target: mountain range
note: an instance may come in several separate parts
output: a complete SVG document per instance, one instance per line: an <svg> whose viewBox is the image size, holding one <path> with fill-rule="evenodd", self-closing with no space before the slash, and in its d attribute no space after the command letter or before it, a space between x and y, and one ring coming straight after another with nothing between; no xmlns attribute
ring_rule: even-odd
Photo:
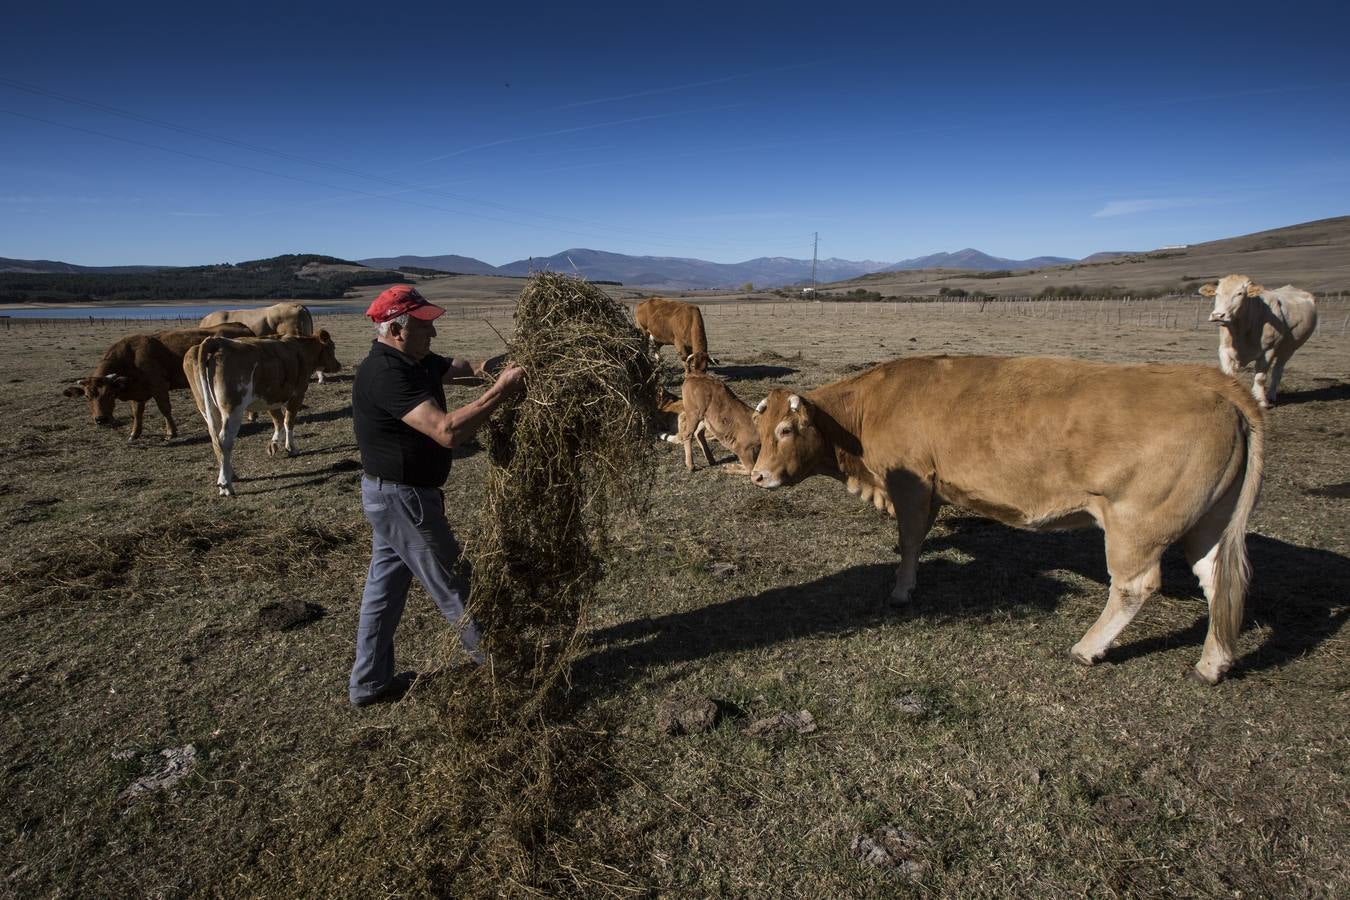
<svg viewBox="0 0 1350 900"><path fill-rule="evenodd" d="M604 281L669 290L740 287L748 283L760 288L810 283L813 273L811 260L782 257L761 257L737 263L718 263L692 258L629 255L575 247L550 256L524 258L499 266L461 255L375 257L358 260L359 264L379 270L429 270L453 274L486 275L523 277L534 271L574 272L592 281ZM822 259L815 264L815 281L822 283L846 280L872 273L937 268L979 271L1022 270L1079 262L1071 258L1047 256L1019 260L991 256L971 247L959 251L937 253L892 263L870 260ZM0 273L109 275L180 271L186 267L154 266L83 266L52 260L19 260L0 257ZM1087 259L1094 260L1121 254L1101 253Z"/></svg>
<svg viewBox="0 0 1350 900"><path fill-rule="evenodd" d="M717 263L691 258L628 255L575 247L547 257L521 259L496 267L477 259L455 255L379 257L359 260L362 264L382 268L427 268L460 274L522 276L541 270L577 273L593 281L616 281L627 285L679 290L736 287L749 283L757 287L773 287L811 282L812 261L783 257L761 257L738 263ZM1071 258L1044 256L1026 260L1000 258L969 248L953 253L938 253L894 263L870 260L857 261L833 258L816 261L815 280L822 283L855 278L868 273L939 267L986 271L1025 269L1074 262Z"/></svg>

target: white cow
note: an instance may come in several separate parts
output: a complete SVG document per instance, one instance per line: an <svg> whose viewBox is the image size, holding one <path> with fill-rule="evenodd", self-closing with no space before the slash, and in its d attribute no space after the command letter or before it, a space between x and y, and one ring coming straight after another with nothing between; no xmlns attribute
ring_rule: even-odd
<svg viewBox="0 0 1350 900"><path fill-rule="evenodd" d="M1294 351L1308 340L1317 325L1316 303L1313 294L1290 285L1269 291L1244 275L1232 274L1215 283L1200 287L1200 293L1216 300L1209 320L1221 326L1219 352L1220 367L1225 374L1234 375L1246 365L1254 363L1255 373L1253 395L1264 409L1275 403L1279 383L1285 366Z"/></svg>

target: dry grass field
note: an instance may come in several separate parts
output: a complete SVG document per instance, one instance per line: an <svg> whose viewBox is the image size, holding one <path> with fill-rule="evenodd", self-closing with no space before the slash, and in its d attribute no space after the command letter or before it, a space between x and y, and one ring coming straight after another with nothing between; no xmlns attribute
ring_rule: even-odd
<svg viewBox="0 0 1350 900"><path fill-rule="evenodd" d="M1294 357L1270 420L1266 485L1248 540L1255 573L1238 670L1217 689L1184 678L1200 652L1206 618L1202 595L1177 551L1166 556L1163 588L1097 668L1071 665L1066 652L1102 609L1107 589L1100 532L1026 534L946 508L924 548L914 610L897 617L881 607L894 567L894 524L823 478L772 493L715 470L685 471L680 447L663 449L648 513L623 524L588 624L589 649L574 671L575 721L589 755L565 765L564 814L537 849L537 886L543 893L594 896L1346 896L1350 891L1346 778L1350 667L1343 625L1350 605L1350 338L1341 333L1342 310ZM270 424L246 425L236 457L238 497L217 499L210 444L186 390L173 395L181 437L166 444L157 411L146 412L146 438L128 445L125 406L116 427L98 428L61 387L88 372L123 328L81 322L0 330L1 475L0 626L4 631L0 894L12 896L475 896L528 894L527 885L492 883L452 821L437 775L462 729L445 714L455 692L480 689L434 607L416 587L398 637L399 666L428 674L400 704L350 709L345 690L370 534L357 499L359 470L350 421L350 370L369 346L364 318L328 316L346 371L333 383L311 387L292 459L265 456ZM1185 318L1032 317L963 305L748 304L709 311L709 340L733 389L752 405L771 384L809 388L895 356L926 353L1057 353L1102 360L1215 362L1216 333ZM471 447L461 453L445 491L452 524L470 542L488 462ZM657 725L658 706L675 694L715 699L721 719L710 731L670 738ZM480 357L501 345L483 319L444 317L435 349ZM856 837L897 828L903 865L870 866L851 850ZM815 730L751 736L748 722L805 709ZM128 792L183 748L182 779L165 789ZM314 619L269 607L298 600ZM465 402L476 389L451 388L451 402ZM509 334L508 306L490 322Z"/></svg>

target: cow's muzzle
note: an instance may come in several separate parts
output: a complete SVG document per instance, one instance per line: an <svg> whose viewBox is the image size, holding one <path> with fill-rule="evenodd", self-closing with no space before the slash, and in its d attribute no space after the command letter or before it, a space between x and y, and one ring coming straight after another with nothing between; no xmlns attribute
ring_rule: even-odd
<svg viewBox="0 0 1350 900"><path fill-rule="evenodd" d="M101 426L113 425L113 418L110 416L104 415L94 416L94 423Z"/></svg>
<svg viewBox="0 0 1350 900"><path fill-rule="evenodd" d="M779 487L782 483L780 479L773 477L770 473L760 470L753 470L750 477L752 482L757 486L765 488L774 488Z"/></svg>
<svg viewBox="0 0 1350 900"><path fill-rule="evenodd" d="M1218 314L1210 314L1209 321L1214 324L1218 324L1222 325L1229 324L1230 320L1228 317Z"/></svg>

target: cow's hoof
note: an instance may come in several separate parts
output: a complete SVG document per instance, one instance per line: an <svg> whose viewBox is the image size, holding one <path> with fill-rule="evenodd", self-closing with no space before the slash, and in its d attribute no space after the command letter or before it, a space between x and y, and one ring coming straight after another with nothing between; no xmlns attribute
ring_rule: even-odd
<svg viewBox="0 0 1350 900"><path fill-rule="evenodd" d="M232 488L228 486L218 486L218 492L220 497L230 497L234 496L234 492Z"/></svg>
<svg viewBox="0 0 1350 900"><path fill-rule="evenodd" d="M1210 687L1216 686L1223 679L1223 672L1221 671L1216 673L1211 676L1201 671L1197 666L1188 670L1187 674L1187 678L1195 683Z"/></svg>
<svg viewBox="0 0 1350 900"><path fill-rule="evenodd" d="M270 442L267 449L267 453L269 457L274 457L279 452L280 446L277 442Z"/></svg>
<svg viewBox="0 0 1350 900"><path fill-rule="evenodd" d="M1068 653L1069 659L1080 666L1089 667L1093 666L1103 657L1099 656L1095 657L1089 655L1074 647Z"/></svg>

